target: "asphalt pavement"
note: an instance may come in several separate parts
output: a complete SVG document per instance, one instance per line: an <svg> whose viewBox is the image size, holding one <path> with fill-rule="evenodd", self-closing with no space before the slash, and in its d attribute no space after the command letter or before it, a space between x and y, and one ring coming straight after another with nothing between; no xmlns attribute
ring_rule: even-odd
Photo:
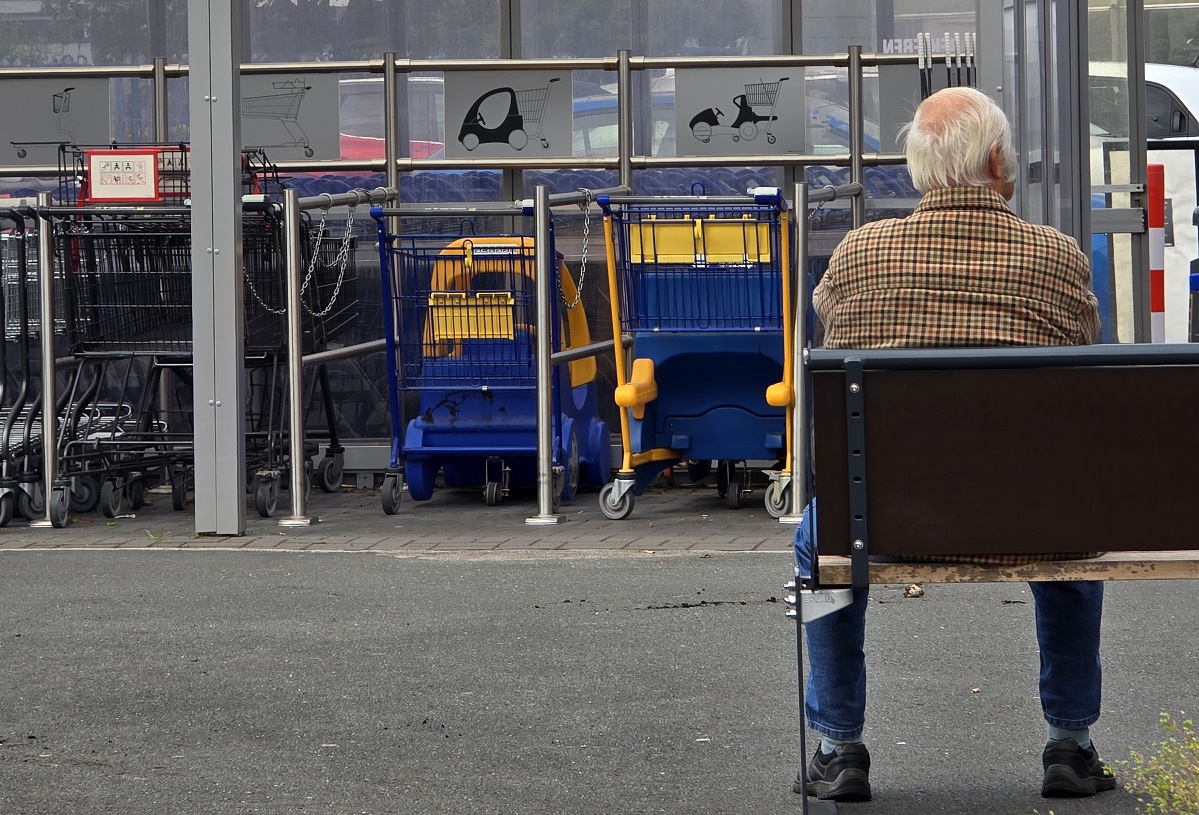
<svg viewBox="0 0 1199 815"><path fill-rule="evenodd" d="M790 566L786 530L759 510L730 511L702 490L675 489L648 496L621 531L588 513L585 494L572 519L549 529L524 525L529 503L483 508L475 495L452 495L384 517L371 490L312 498L322 524L283 535L273 519L254 519L246 537L197 538L167 499L112 524L101 516L62 530L26 529L15 521L0 537L0 812L44 815L232 813L514 813L726 813L803 812L789 785L800 762L795 632L781 601ZM1138 803L1122 789L1082 801L1048 801L1038 796L1044 727L1036 694L1036 653L1030 597L1024 584L926 586L923 598L904 598L901 586L875 589L869 621L869 724L874 802L839 806L841 813L1135 813ZM1114 764L1161 741L1158 713L1199 710L1196 588L1187 581L1109 583L1104 635L1105 715L1093 732L1102 755Z"/></svg>

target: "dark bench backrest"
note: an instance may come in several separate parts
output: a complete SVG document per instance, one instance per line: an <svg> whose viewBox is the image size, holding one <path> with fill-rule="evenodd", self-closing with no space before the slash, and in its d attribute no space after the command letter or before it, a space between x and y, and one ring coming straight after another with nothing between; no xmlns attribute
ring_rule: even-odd
<svg viewBox="0 0 1199 815"><path fill-rule="evenodd" d="M1065 349L983 349L926 352L812 351L815 493L818 500L818 537L820 553L848 555L850 539L846 373L839 369L845 357L863 358L862 385L868 553L888 555L1168 550L1195 548L1196 508L1199 501L1199 350L1192 346L1101 346Z"/></svg>

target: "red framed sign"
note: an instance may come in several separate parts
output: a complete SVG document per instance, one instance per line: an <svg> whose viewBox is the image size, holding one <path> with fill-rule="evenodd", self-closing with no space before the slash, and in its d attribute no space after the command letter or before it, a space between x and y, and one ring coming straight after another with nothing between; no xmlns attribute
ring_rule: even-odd
<svg viewBox="0 0 1199 815"><path fill-rule="evenodd" d="M106 149L85 151L87 171L87 201L101 203L130 202L163 202L163 196L159 186L159 175L160 149L135 149Z"/></svg>

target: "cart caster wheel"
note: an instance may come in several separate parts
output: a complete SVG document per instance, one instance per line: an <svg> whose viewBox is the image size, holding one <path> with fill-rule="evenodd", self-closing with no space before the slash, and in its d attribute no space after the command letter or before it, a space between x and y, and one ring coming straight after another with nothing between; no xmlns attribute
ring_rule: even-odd
<svg viewBox="0 0 1199 815"><path fill-rule="evenodd" d="M145 482L140 476L128 482L127 487L127 492L131 510L135 511L141 509L145 503Z"/></svg>
<svg viewBox="0 0 1199 815"><path fill-rule="evenodd" d="M634 504L634 497L631 491L625 493L619 500L613 499L614 484L610 482L602 487L599 496L599 505L603 515L612 520L622 520L628 517L632 512Z"/></svg>
<svg viewBox="0 0 1199 815"><path fill-rule="evenodd" d="M96 509L100 500L100 482L93 476L84 474L75 476L72 480L72 486L69 491L68 497L70 504L70 510L75 513L89 513Z"/></svg>
<svg viewBox="0 0 1199 815"><path fill-rule="evenodd" d="M741 508L742 488L742 482L738 479L731 479L728 485L728 489L726 497L726 502L729 509L737 510Z"/></svg>
<svg viewBox="0 0 1199 815"><path fill-rule="evenodd" d="M405 463L405 478L407 482L409 495L413 500L422 501L430 499L434 491L436 474L438 469L437 463L431 460L426 459Z"/></svg>
<svg viewBox="0 0 1199 815"><path fill-rule="evenodd" d="M310 158L314 156L314 150L310 147L305 147L303 152L304 152L305 157Z"/></svg>
<svg viewBox="0 0 1199 815"><path fill-rule="evenodd" d="M18 493L17 504L17 509L26 520L37 520L43 518L45 513L45 506L44 499L40 493L40 489L34 495L21 489Z"/></svg>
<svg viewBox="0 0 1199 815"><path fill-rule="evenodd" d="M717 480L717 485L718 497L723 500L727 497L730 483L733 479L736 473L735 464L727 461L718 461Z"/></svg>
<svg viewBox="0 0 1199 815"><path fill-rule="evenodd" d="M70 510L70 503L68 495L69 487L53 489L50 497L49 510L51 524L55 528L64 528L68 525Z"/></svg>
<svg viewBox="0 0 1199 815"><path fill-rule="evenodd" d="M121 514L122 505L124 497L122 489L113 480L106 480L101 488L100 495L100 506L105 517L112 519Z"/></svg>
<svg viewBox="0 0 1199 815"><path fill-rule="evenodd" d="M398 474L389 474L384 477L381 492L381 498L383 511L387 515L394 515L399 511L401 500L401 482Z"/></svg>
<svg viewBox="0 0 1199 815"><path fill-rule="evenodd" d="M562 500L573 501L577 494L580 481L580 455L578 439L572 426L568 432L567 444L564 459L564 477L561 490L559 494Z"/></svg>
<svg viewBox="0 0 1199 815"><path fill-rule="evenodd" d="M23 148L19 148L16 150L18 158L27 158L27 150Z"/></svg>
<svg viewBox="0 0 1199 815"><path fill-rule="evenodd" d="M6 527L12 519L15 506L15 496L12 491L0 496L0 528Z"/></svg>
<svg viewBox="0 0 1199 815"><path fill-rule="evenodd" d="M261 517L268 518L272 516L276 510L279 490L278 483L274 478L260 479L255 490L255 507Z"/></svg>
<svg viewBox="0 0 1199 815"><path fill-rule="evenodd" d="M181 474L177 474L172 484L171 496L173 509L177 511L182 511L186 508L187 483L186 478Z"/></svg>
<svg viewBox="0 0 1199 815"><path fill-rule="evenodd" d="M499 504L500 494L500 482L490 481L485 484L484 495L487 506L495 506Z"/></svg>
<svg viewBox="0 0 1199 815"><path fill-rule="evenodd" d="M344 469L343 462L340 455L323 458L317 466L316 472L318 485L323 492L332 493L340 490Z"/></svg>
<svg viewBox="0 0 1199 815"><path fill-rule="evenodd" d="M772 133L767 133L767 140L769 144L774 144L777 140L776 136Z"/></svg>
<svg viewBox="0 0 1199 815"><path fill-rule="evenodd" d="M777 519L789 513L791 500L791 490L779 480L774 480L767 485L764 496L764 502L766 510L770 516Z"/></svg>

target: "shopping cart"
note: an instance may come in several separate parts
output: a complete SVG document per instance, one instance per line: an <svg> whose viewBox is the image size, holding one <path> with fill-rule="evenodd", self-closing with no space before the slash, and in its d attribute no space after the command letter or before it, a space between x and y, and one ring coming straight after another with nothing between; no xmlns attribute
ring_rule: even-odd
<svg viewBox="0 0 1199 815"><path fill-rule="evenodd" d="M505 87L492 89L481 96L470 107L464 119L458 138L468 151L472 151L482 144L508 143L513 149L521 150L528 144L530 137L539 139L542 147L548 149L551 144L542 133L542 121L552 84L559 81L560 77L552 77L545 87L521 90ZM487 124L482 113L482 108L489 99L499 96L506 97L508 102L505 117L498 123Z"/></svg>
<svg viewBox="0 0 1199 815"><path fill-rule="evenodd" d="M284 147L302 147L305 157L312 157L314 152L310 145L309 138L298 122L299 112L306 92L312 88L301 78L272 82L272 87L282 92L273 94L243 97L241 103L242 117L253 119L271 119L279 122L291 139L278 144L263 146Z"/></svg>
<svg viewBox="0 0 1199 815"><path fill-rule="evenodd" d="M770 386L789 387L786 303L790 299L788 217L786 203L777 188L754 190L752 196L673 198L600 198L607 244L613 336L632 336L632 349L617 353L615 401L620 409L623 460L615 479L601 490L599 504L606 517L620 520L632 513L634 498L667 468L687 461L699 474L714 460L719 462L718 489L731 508L737 508L752 489L749 461L781 462L785 471L787 411L766 397ZM765 496L771 514L783 513L784 491L777 489L775 476Z"/></svg>
<svg viewBox="0 0 1199 815"><path fill-rule="evenodd" d="M503 235L461 237L387 234L384 209L371 210L379 224L384 310L393 431L391 465L382 494L384 512L394 515L400 503L399 462L411 499L430 499L439 470L447 487L482 486L486 504L494 505L514 488L537 485L537 393L535 349L535 249L532 237ZM609 457L607 428L598 418L595 390L596 367L593 357L555 367L550 377L555 499L573 499L582 477L595 486L606 481ZM559 349L587 345L590 336L573 279L559 258L560 296L570 308L554 303L552 347Z"/></svg>

